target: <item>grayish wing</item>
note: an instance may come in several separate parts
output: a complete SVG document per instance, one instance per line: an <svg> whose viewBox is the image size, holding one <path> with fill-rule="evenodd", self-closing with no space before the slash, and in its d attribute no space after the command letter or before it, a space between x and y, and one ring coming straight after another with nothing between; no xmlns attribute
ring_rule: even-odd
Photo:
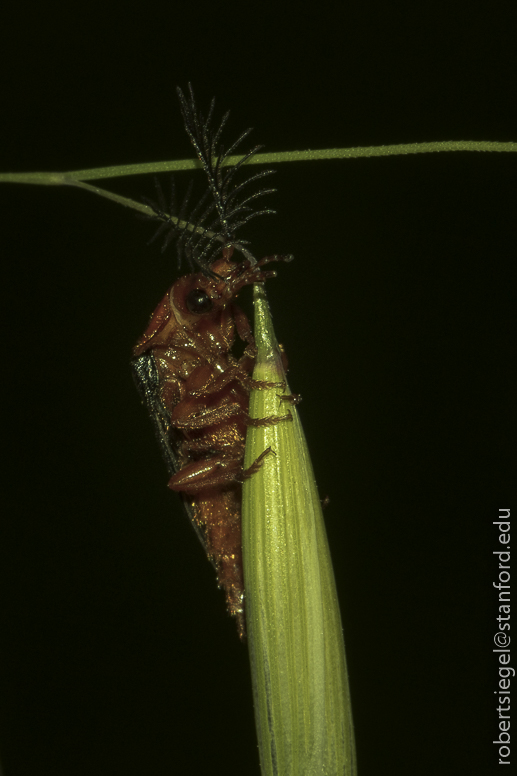
<svg viewBox="0 0 517 776"><path fill-rule="evenodd" d="M131 367L134 381L143 403L146 407L153 425L158 442L170 476L177 472L180 468L178 451L182 440L180 435L170 424L170 414L161 400L160 393L160 382L158 370L152 353L145 353L131 361ZM192 502L187 496L180 494L189 518L206 552L206 542L203 528L198 524Z"/></svg>

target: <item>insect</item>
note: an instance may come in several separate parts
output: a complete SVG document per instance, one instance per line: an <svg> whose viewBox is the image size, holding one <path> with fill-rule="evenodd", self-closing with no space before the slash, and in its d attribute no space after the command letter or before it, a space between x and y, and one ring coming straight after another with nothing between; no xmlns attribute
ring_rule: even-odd
<svg viewBox="0 0 517 776"><path fill-rule="evenodd" d="M241 551L241 483L258 471L265 457L274 452L267 448L247 470L243 467L246 429L248 425L269 425L292 419L290 413L259 419L251 419L248 412L250 390L269 388L277 384L254 381L251 376L256 349L249 321L234 301L243 287L275 277L276 271L263 268L272 261L289 261L292 256L268 256L257 262L242 242L236 241L235 230L257 214L247 203L267 190L239 199L243 186L267 173L259 173L238 186L230 186L241 163L222 172L221 163L230 151L215 147L228 114L215 134L210 128L213 102L206 122L197 110L191 89L189 102L178 89L185 124L209 180L208 192L185 221L185 202L176 218L155 207L157 216L169 230L164 247L170 243L172 235L178 237L179 253L202 270L181 277L174 283L156 309L145 332L134 347L132 365L135 381L152 420L170 475L168 487L181 494L189 516L216 570L219 584L225 591L229 612L236 617L240 637L245 638L244 586ZM231 352L237 335L246 346L239 359ZM245 255L241 262L232 261L236 249ZM215 218L206 226L206 217L215 211Z"/></svg>

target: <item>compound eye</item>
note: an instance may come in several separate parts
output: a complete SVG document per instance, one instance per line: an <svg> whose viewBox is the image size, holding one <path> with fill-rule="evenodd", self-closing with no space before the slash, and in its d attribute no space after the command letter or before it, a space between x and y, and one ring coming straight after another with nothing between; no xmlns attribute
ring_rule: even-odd
<svg viewBox="0 0 517 776"><path fill-rule="evenodd" d="M187 294L186 301L186 305L190 313L201 315L209 312L212 308L212 300L203 289L193 289Z"/></svg>

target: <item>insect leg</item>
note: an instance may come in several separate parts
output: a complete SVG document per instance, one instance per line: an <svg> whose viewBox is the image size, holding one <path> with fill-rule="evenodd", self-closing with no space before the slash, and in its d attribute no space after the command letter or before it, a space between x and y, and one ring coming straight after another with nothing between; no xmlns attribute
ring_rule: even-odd
<svg viewBox="0 0 517 776"><path fill-rule="evenodd" d="M302 400L301 394L289 394L287 395L278 395L279 400L287 402L293 406L298 405Z"/></svg>
<svg viewBox="0 0 517 776"><path fill-rule="evenodd" d="M214 376L213 371L210 372L209 377L205 383L197 388L189 388L189 395L194 397L207 396L220 391L230 383L235 381L249 390L255 389L259 390L263 390L271 388L285 388L285 382L271 382L256 380L253 379L248 372L239 362L226 367L225 371Z"/></svg>
<svg viewBox="0 0 517 776"><path fill-rule="evenodd" d="M269 446L247 469L243 470L242 475L242 481L249 478L255 474L261 468L263 461L267 456L271 454L276 455L275 451Z"/></svg>
<svg viewBox="0 0 517 776"><path fill-rule="evenodd" d="M270 454L277 455L270 446L246 469L242 468L242 458L226 458L222 455L209 459L188 464L170 478L168 487L172 490L190 494L198 494L203 491L226 485L232 482L237 482L241 483L255 474L261 467L264 459Z"/></svg>
<svg viewBox="0 0 517 776"><path fill-rule="evenodd" d="M195 404L190 406L187 400L177 405L172 414L170 423L173 427L187 431L194 431L216 425L237 417L242 418L246 425L257 426L263 426L274 425L280 422L293 420L290 411L286 415L252 419L242 406L228 397L228 401L218 406L200 409Z"/></svg>
<svg viewBox="0 0 517 776"><path fill-rule="evenodd" d="M170 489L190 494L198 494L206 489L210 489L241 480L242 476L242 458L226 458L223 454L208 459L190 463L185 466L170 478L168 485Z"/></svg>
<svg viewBox="0 0 517 776"><path fill-rule="evenodd" d="M278 424L278 423L286 421L291 422L293 421L293 417L290 411L286 415L278 416L269 416L262 418L252 418L246 414L244 420L246 425L256 427L269 426Z"/></svg>

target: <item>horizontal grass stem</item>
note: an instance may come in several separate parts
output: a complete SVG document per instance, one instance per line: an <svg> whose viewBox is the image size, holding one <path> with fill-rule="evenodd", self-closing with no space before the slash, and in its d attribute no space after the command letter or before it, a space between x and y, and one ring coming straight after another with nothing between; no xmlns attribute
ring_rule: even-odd
<svg viewBox="0 0 517 776"><path fill-rule="evenodd" d="M410 154L465 151L470 152L517 152L517 142L479 141L441 141L348 148L320 149L300 151L277 152L257 154L246 161L246 165L255 164L275 164L284 162L330 160L366 157L395 156ZM77 181L122 177L131 175L152 174L163 172L177 172L189 170L202 169L199 160L186 159L180 160L121 165L64 172L0 173L0 182L21 183L41 185L72 185ZM231 156L224 161L223 166L235 165L242 157Z"/></svg>

